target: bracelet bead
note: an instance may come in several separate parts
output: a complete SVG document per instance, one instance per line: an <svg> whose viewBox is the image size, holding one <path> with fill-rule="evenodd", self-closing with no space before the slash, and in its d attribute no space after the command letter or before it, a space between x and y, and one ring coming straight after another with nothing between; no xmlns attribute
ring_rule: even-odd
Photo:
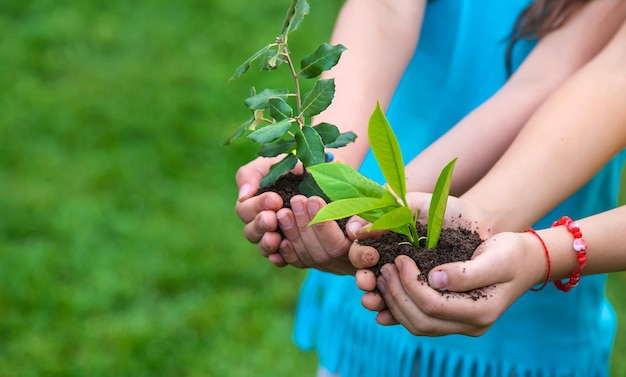
<svg viewBox="0 0 626 377"><path fill-rule="evenodd" d="M554 285L560 290L567 292L577 285L580 280L580 275L586 264L586 255L587 245L583 238L579 225L570 218L564 215L562 218L554 222L552 226L554 227L563 225L574 237L573 246L574 251L577 253L577 258L578 266L571 274L566 284L558 280L554 281Z"/></svg>

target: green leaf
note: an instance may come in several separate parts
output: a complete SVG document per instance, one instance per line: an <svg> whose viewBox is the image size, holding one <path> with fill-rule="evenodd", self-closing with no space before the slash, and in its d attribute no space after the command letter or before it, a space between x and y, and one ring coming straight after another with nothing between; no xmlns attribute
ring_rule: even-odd
<svg viewBox="0 0 626 377"><path fill-rule="evenodd" d="M386 117L381 108L379 102L370 118L368 128L368 135L372 151L378 163L387 182L396 195L398 195L404 202L406 195L406 185L404 165L399 144L395 135Z"/></svg>
<svg viewBox="0 0 626 377"><path fill-rule="evenodd" d="M357 136L354 132L350 131L345 133L340 134L338 138L333 142L325 145L327 149L328 148L339 148L344 146L356 140Z"/></svg>
<svg viewBox="0 0 626 377"><path fill-rule="evenodd" d="M303 19L309 12L310 7L306 0L293 0L292 3L287 11L285 18L283 22L283 26L281 31L281 35L286 39L291 31L295 31L300 25Z"/></svg>
<svg viewBox="0 0 626 377"><path fill-rule="evenodd" d="M337 64L342 54L346 49L343 45L339 45L333 46L327 43L324 43L317 48L315 52L304 57L301 61L301 68L300 75L304 78L308 79L317 77L323 72L330 69Z"/></svg>
<svg viewBox="0 0 626 377"><path fill-rule="evenodd" d="M371 230L390 230L404 235L408 237L410 241L413 241L408 227L410 223L414 221L413 214L409 208L404 206L400 206L386 213L373 223L369 228Z"/></svg>
<svg viewBox="0 0 626 377"><path fill-rule="evenodd" d="M315 196L321 197L327 203L332 202L323 192L319 186L315 181L311 174L305 174L303 179L301 183L300 183L298 187L301 193L308 197Z"/></svg>
<svg viewBox="0 0 626 377"><path fill-rule="evenodd" d="M268 143L278 139L288 132L289 128L291 127L291 123L290 119L284 119L276 123L267 125L267 126L260 128L251 133L248 137L255 142L261 144Z"/></svg>
<svg viewBox="0 0 626 377"><path fill-rule="evenodd" d="M251 124L255 121L255 117L252 117L238 127L234 133L221 143L223 144L221 145L228 145L234 140L244 135L249 128Z"/></svg>
<svg viewBox="0 0 626 377"><path fill-rule="evenodd" d="M325 154L324 145L320 136L311 126L304 126L295 134L297 157L302 162L305 167L308 167L323 163L325 162Z"/></svg>
<svg viewBox="0 0 626 377"><path fill-rule="evenodd" d="M304 97L302 107L302 115L308 118L317 115L327 108L331 103L333 99L335 91L335 86L334 79L319 79L314 85L310 92L307 93Z"/></svg>
<svg viewBox="0 0 626 377"><path fill-rule="evenodd" d="M266 89L257 94L247 98L244 102L248 109L253 110L265 109L269 107L269 100L273 98L280 98L284 100L287 98L288 93L288 89Z"/></svg>
<svg viewBox="0 0 626 377"><path fill-rule="evenodd" d="M323 122L319 124L312 127L319 134L322 139L322 142L326 145L333 142L340 136L340 131L335 125L328 123Z"/></svg>
<svg viewBox="0 0 626 377"><path fill-rule="evenodd" d="M279 139L270 143L266 143L261 146L257 152L257 156L268 157L274 157L284 153L291 152L295 147L295 141L292 139Z"/></svg>
<svg viewBox="0 0 626 377"><path fill-rule="evenodd" d="M457 158L455 158L446 165L440 174L434 189L429 209L428 218L427 241L426 239L427 248L431 249L437 246L443 223L453 171Z"/></svg>
<svg viewBox="0 0 626 377"><path fill-rule="evenodd" d="M276 181L279 177L285 174L294 168L297 162L297 158L292 154L288 154L279 162L271 166L269 172L260 182L261 187L266 187L270 185Z"/></svg>
<svg viewBox="0 0 626 377"><path fill-rule="evenodd" d="M363 197L358 198L342 199L343 200L334 201L322 208L309 224L310 225L321 222L340 219L357 215L363 212L384 208L399 204L394 200L390 201L388 197L379 198Z"/></svg>
<svg viewBox="0 0 626 377"><path fill-rule="evenodd" d="M379 209L376 209L359 213L359 217L360 217L371 223L373 223L376 221L388 212L393 209L400 205L396 200L396 204L393 206L383 208ZM395 198L396 197L391 194L389 195L395 199Z"/></svg>
<svg viewBox="0 0 626 377"><path fill-rule="evenodd" d="M268 71L275 70L280 64L288 62L280 53L281 46L280 44L274 48L269 49L266 53L262 55L259 63L259 67L261 71Z"/></svg>
<svg viewBox="0 0 626 377"><path fill-rule="evenodd" d="M381 198L387 194L390 195L384 187L372 180L366 177L350 166L346 164L338 162L333 162L315 165L307 169L313 176L315 180L329 198L334 201L351 198L362 197L366 197Z"/></svg>
<svg viewBox="0 0 626 377"><path fill-rule="evenodd" d="M255 53L243 63L239 66L235 72L229 80L233 80L240 77L248 71L251 63L255 60L262 56L266 54L271 47L275 46L275 44L269 44L261 49Z"/></svg>
<svg viewBox="0 0 626 377"><path fill-rule="evenodd" d="M398 206L390 211L386 213L373 223L370 227L371 230L390 230L408 226L414 220L412 211L408 207L402 206L398 204Z"/></svg>
<svg viewBox="0 0 626 377"><path fill-rule="evenodd" d="M273 97L268 99L269 112L271 117L278 121L288 118L292 118L293 114L293 110L284 99L277 97Z"/></svg>

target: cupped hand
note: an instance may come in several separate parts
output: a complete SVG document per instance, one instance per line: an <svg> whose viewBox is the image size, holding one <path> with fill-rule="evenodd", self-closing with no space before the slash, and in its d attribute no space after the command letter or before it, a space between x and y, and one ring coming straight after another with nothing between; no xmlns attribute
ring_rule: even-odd
<svg viewBox="0 0 626 377"><path fill-rule="evenodd" d="M244 235L248 241L257 245L259 252L277 266L285 266L286 262L282 258L278 251L282 237L278 232L278 222L275 213L282 208L284 204L282 198L276 192L267 192L257 195L260 187L260 181L269 171L270 166L274 163L279 161L280 157L276 158L258 158L239 168L236 174L236 181L239 191L239 196L235 208L237 215L244 223ZM295 169L301 171L301 166Z"/></svg>
<svg viewBox="0 0 626 377"><path fill-rule="evenodd" d="M403 324L414 335L438 336L450 334L463 334L471 336L479 336L486 332L506 309L530 288L543 281L547 273L547 267L542 249L536 245L532 235L524 233L500 233L493 236L479 246L472 260L465 262L450 263L436 267L429 273L428 283L417 279L419 271L413 260L405 256L398 257L394 264L386 264L381 270L381 274L376 280L371 272L357 271L357 286L367 291L363 297L362 302L367 309L379 312L376 321L383 325Z"/></svg>
<svg viewBox="0 0 626 377"><path fill-rule="evenodd" d="M280 245L278 251L284 262L298 268L315 268L322 271L332 272L338 274L353 274L356 270L348 258L348 252L355 236L355 230L363 227L365 221L357 217L349 219L345 227L345 233L336 221L327 221L315 224L311 226L308 225L322 207L326 205L323 199L316 197L307 198L298 194L291 199L291 210L285 208L277 211L277 218L280 228L285 236Z"/></svg>
<svg viewBox="0 0 626 377"><path fill-rule="evenodd" d="M443 225L444 228L452 228L457 227L466 229L471 231L475 231L480 235L481 239L486 239L495 233L492 225L496 220L493 215L466 199L449 196L447 202ZM423 223L427 223L429 210L432 194L419 192L409 192L407 195L407 201L412 210L418 212L418 220Z"/></svg>

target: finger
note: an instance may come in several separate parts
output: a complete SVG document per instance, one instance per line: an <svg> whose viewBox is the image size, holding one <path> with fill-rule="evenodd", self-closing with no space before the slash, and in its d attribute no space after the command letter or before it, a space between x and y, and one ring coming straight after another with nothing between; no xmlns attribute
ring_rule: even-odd
<svg viewBox="0 0 626 377"><path fill-rule="evenodd" d="M276 192L267 192L262 194L237 203L235 207L235 210L238 216L244 223L248 223L254 219L260 212L267 211L271 211L275 212L283 207L283 200Z"/></svg>
<svg viewBox="0 0 626 377"><path fill-rule="evenodd" d="M370 270L366 269L361 269L356 272L355 276L356 280L356 284L359 289L366 291L374 291L376 288L376 277L374 273Z"/></svg>
<svg viewBox="0 0 626 377"><path fill-rule="evenodd" d="M386 305L381 295L377 292L366 292L363 296L361 300L362 305L367 309L371 311L380 311L386 308Z"/></svg>
<svg viewBox="0 0 626 377"><path fill-rule="evenodd" d="M276 212L276 216L278 224L286 239L288 239L293 243L301 243L300 238L300 233L297 227L296 221L292 210L287 208L283 208Z"/></svg>
<svg viewBox="0 0 626 377"><path fill-rule="evenodd" d="M366 227L356 231L354 235L355 239L368 239L375 238L379 237L388 232L389 231L383 230L370 230Z"/></svg>
<svg viewBox="0 0 626 377"><path fill-rule="evenodd" d="M382 293L388 309L394 319L406 327L412 334L433 336L470 331L474 331L473 327L461 322L456 322L444 320L432 316L422 310L422 305L418 306L411 296L407 292L400 278L399 271L394 264L386 264L381 270L381 275L378 286ZM427 306L438 307L448 305L440 294L428 287L421 286L422 289L428 290L436 295L432 297ZM417 281L416 277L419 272L415 266L411 280ZM383 319L388 323L392 323L387 315L381 315L381 320Z"/></svg>
<svg viewBox="0 0 626 377"><path fill-rule="evenodd" d="M388 310L386 309L379 312L376 317L376 322L384 326L390 326L399 324L399 323L393 316L393 314Z"/></svg>
<svg viewBox="0 0 626 377"><path fill-rule="evenodd" d="M367 269L374 266L378 263L380 257L376 249L370 246L362 245L356 241L351 244L348 255L350 262L358 269Z"/></svg>
<svg viewBox="0 0 626 377"><path fill-rule="evenodd" d="M277 267L282 267L280 268L287 266L287 264L279 253L273 253L268 256L268 260Z"/></svg>
<svg viewBox="0 0 626 377"><path fill-rule="evenodd" d="M386 264L380 270L381 274L378 278L377 283L377 287L383 298L389 311L395 320L403 324L408 330L413 332L411 320L404 313L413 313L413 319L419 315L419 310L406 293L399 278L397 269L394 264Z"/></svg>
<svg viewBox="0 0 626 377"><path fill-rule="evenodd" d="M402 296L397 300L397 310L401 311L405 317L409 319L413 325L413 332L424 334L442 334L456 332L464 333L468 335L475 334L479 329L483 331L491 325L502 311L500 300L491 295L491 299L485 299L493 292L493 288L460 293L454 292L440 292L435 290L423 281L417 279L418 269L413 260L405 256L399 256L395 261L396 270L404 292L408 296L408 300ZM399 289L393 286L394 279L390 279L390 290ZM396 310L394 304L388 303L389 309ZM420 318L418 326L415 318ZM395 316L400 319L400 315Z"/></svg>
<svg viewBox="0 0 626 377"><path fill-rule="evenodd" d="M291 200L291 205L296 224L293 231L298 233L298 236L291 236L291 231L289 231L288 236L301 260L313 267L324 266L333 263L333 259L338 258L343 258L347 266L348 264L347 253L349 249L350 243L345 236L336 221L327 221L310 226L308 225L325 203L321 198L317 197L307 198L301 195L296 195Z"/></svg>
<svg viewBox="0 0 626 377"><path fill-rule="evenodd" d="M281 256L286 263L295 267L300 268L306 268L306 266L300 259L298 255L293 248L292 243L288 240L284 239L280 244L278 251Z"/></svg>
<svg viewBox="0 0 626 377"><path fill-rule="evenodd" d="M348 262L347 256L351 242L346 237L344 232L336 221L325 221L311 226L307 226L306 230L312 230L316 240L320 240L320 245L322 246L323 252L331 258L340 258ZM310 222L326 204L326 203L321 197L313 196L306 201L307 216L303 216L301 220Z"/></svg>
<svg viewBox="0 0 626 377"><path fill-rule="evenodd" d="M435 267L429 274L429 283L435 289L459 292L463 292L485 287L513 279L512 272L505 258L506 253L496 253L484 254L482 252L487 244L484 243L479 246L475 257L469 261L450 263ZM497 238L488 240L490 246L498 242Z"/></svg>
<svg viewBox="0 0 626 377"><path fill-rule="evenodd" d="M266 232L260 240L257 246L260 253L264 256L268 257L269 255L277 252L282 239L281 235L275 232Z"/></svg>
<svg viewBox="0 0 626 377"><path fill-rule="evenodd" d="M268 232L275 232L277 229L277 224L276 213L269 211L263 211L258 214L254 220L247 223L244 227L244 234L247 240L252 243L256 243L260 242L261 238ZM278 247L277 243L275 246Z"/></svg>
<svg viewBox="0 0 626 377"><path fill-rule="evenodd" d="M273 158L258 158L241 167L237 170L235 178L237 185L239 188L239 201L243 201L253 196L257 192L260 187L260 180L267 175L272 164L279 161L279 157L275 157Z"/></svg>
<svg viewBox="0 0 626 377"><path fill-rule="evenodd" d="M350 240L354 241L357 237L356 236L358 231L370 225L369 222L357 216L353 216L346 222L346 232Z"/></svg>
<svg viewBox="0 0 626 377"><path fill-rule="evenodd" d="M250 164L244 166L239 169L236 174L236 179L237 185L239 189L238 200L240 202L245 200L253 196L258 190L260 186L260 181L267 172L264 168L260 170L253 167L250 162Z"/></svg>

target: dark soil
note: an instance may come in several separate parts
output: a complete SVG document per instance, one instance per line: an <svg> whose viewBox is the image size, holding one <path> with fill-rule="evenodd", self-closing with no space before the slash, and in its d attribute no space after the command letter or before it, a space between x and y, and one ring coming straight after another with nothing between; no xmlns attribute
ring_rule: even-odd
<svg viewBox="0 0 626 377"><path fill-rule="evenodd" d="M275 183L269 186L260 189L257 193L257 195L270 191L275 192L280 195L284 203L283 207L291 209L290 202L291 198L296 195L301 194L298 188L299 184L303 181L304 176L292 173L287 173L279 178Z"/></svg>
<svg viewBox="0 0 626 377"><path fill-rule="evenodd" d="M303 180L304 176L299 174L295 174L290 172L280 177L274 184L260 189L257 193L258 196L262 193L270 191L274 192L280 195L283 201L283 208L287 208L291 209L290 200L293 196L302 194L298 187ZM336 220L344 234L346 234L345 228L348 218ZM279 228L277 232L284 236L284 235Z"/></svg>
<svg viewBox="0 0 626 377"><path fill-rule="evenodd" d="M413 259L421 273L415 278L424 284L428 284L428 274L435 267L447 263L470 260L478 246L483 242L477 232L458 227L442 229L438 245L435 249L417 248L410 244L405 236L390 232L376 238L357 240L360 244L373 247L378 251L380 259L377 265L370 269L379 277L382 266L388 263L394 263L396 257L400 255L406 255ZM440 292L448 298L467 298L475 301L482 298L487 299L490 295L489 291L495 287L488 287L465 292ZM416 223L418 234L425 235L428 227L420 223Z"/></svg>
<svg viewBox="0 0 626 377"><path fill-rule="evenodd" d="M417 249L411 244L410 244L405 236L395 233L390 232L376 238L359 240L358 242L362 244L374 247L380 255L380 259L378 264L371 269L378 276L380 273L380 269L384 264L393 263L396 257L400 255L406 255L412 258L416 263L422 275L427 276L431 269L439 265L452 262L465 261L471 259L477 247L483 242L477 233L461 228L450 228L442 230L438 245L435 249L426 249L425 247ZM416 223L418 234L426 236L427 231L426 226L420 223Z"/></svg>
<svg viewBox="0 0 626 377"><path fill-rule="evenodd" d="M393 263L396 257L400 255L407 255L415 261L420 271L417 279L426 283L428 274L432 268L446 263L470 260L478 246L482 241L477 232L460 228L447 228L442 230L437 248L431 250L424 248L416 249L405 237L396 233L390 232L376 238L358 240L359 243L373 247L377 250L380 256L379 263L371 269L376 275L380 276L380 269L384 264ZM274 184L259 190L258 194L269 191L277 192L282 198L285 208L290 208L290 198L301 193L298 188L303 179L302 175L288 173L277 180ZM476 290L469 292L464 295L474 300L487 297L483 290ZM417 223L418 235L427 235L427 229L425 225ZM345 226L348 219L342 219L337 221L345 235Z"/></svg>

